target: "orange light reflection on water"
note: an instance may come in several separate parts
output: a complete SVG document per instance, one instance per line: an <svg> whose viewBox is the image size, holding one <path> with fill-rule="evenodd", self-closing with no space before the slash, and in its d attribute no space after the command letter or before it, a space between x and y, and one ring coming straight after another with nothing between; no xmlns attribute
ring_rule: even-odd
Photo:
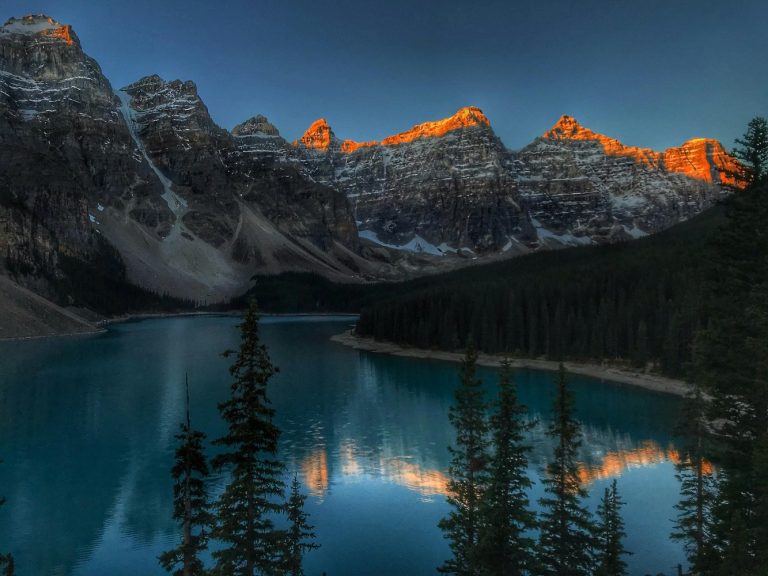
<svg viewBox="0 0 768 576"><path fill-rule="evenodd" d="M449 477L445 472L436 468L425 466L404 457L379 457L375 466L365 466L352 443L345 442L339 452L341 475L347 477L360 477L366 474L377 475L389 482L403 486L423 496L449 495ZM619 477L627 470L654 466L666 462L680 464L680 453L673 447L664 448L654 441L647 440L634 449L609 451L597 462L593 464L581 463L578 468L578 477L582 485L587 486L595 481ZM316 497L323 497L328 491L330 477L327 452L323 447L306 456L301 463L301 469L305 484L312 495ZM714 470L713 464L704 461L704 474L712 474Z"/></svg>

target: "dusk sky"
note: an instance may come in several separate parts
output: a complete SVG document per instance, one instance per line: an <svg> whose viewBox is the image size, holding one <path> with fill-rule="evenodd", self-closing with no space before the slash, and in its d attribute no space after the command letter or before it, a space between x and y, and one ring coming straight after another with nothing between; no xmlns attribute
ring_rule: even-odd
<svg viewBox="0 0 768 576"><path fill-rule="evenodd" d="M481 107L508 148L520 148L550 127L563 113L575 116L582 124L629 144L662 149L699 136L719 138L729 149L753 116L768 115L768 1L573 1L537 0L532 2L431 0L427 1L212 1L135 0L123 2L72 0L3 1L1 18L41 12L74 27L86 52L97 60L116 89L148 74L194 80L215 121L227 129L255 114L265 114L289 141L298 137L315 118L326 117L338 137L359 140L377 139L409 128L415 123L447 117L465 104Z"/></svg>

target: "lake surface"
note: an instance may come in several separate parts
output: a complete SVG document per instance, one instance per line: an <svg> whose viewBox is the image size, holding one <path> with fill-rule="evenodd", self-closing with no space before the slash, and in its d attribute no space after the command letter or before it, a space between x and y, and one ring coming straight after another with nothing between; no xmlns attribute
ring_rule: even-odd
<svg viewBox="0 0 768 576"><path fill-rule="evenodd" d="M0 510L0 552L12 550L20 576L165 575L155 557L177 543L177 531L172 520L172 482L169 474L179 422L184 414L184 373L189 373L193 425L214 439L225 431L215 406L229 395L228 362L219 353L238 344L237 319L228 317L181 317L114 324L105 335L0 343L0 493L9 500ZM322 548L307 555L307 575L378 576L433 574L449 553L436 524L448 511L444 495L451 431L447 416L457 378L457 364L361 353L328 340L353 322L348 318L263 318L262 335L280 372L271 385L271 395L282 431L281 450L290 476L297 472L309 497L306 505ZM576 376L570 378L584 432L582 475L594 509L604 488L615 477L623 497L631 575L670 573L683 558L681 547L669 541L678 493L673 464L677 455L670 435L679 409L679 399ZM538 480L552 450L545 433L554 387L554 374L524 370L514 373L521 398L538 424L531 434L531 475ZM493 369L479 371L492 395L497 374ZM532 502L542 495L539 481L531 493ZM222 479L214 477L212 491L219 490Z"/></svg>

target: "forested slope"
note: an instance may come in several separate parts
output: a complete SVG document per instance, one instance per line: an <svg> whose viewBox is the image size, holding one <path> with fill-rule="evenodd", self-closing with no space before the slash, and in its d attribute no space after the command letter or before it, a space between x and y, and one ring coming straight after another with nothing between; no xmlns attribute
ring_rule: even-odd
<svg viewBox="0 0 768 576"><path fill-rule="evenodd" d="M689 221L654 236L618 245L578 248L529 255L502 263L480 266L432 278L411 290L391 290L392 295L362 308L357 334L423 348L460 349L470 337L481 350L491 353L508 352L513 355L557 359L605 359L629 362L641 368L651 362L668 375L680 375L689 358L692 335L706 320L702 315L702 286L706 269L708 240L724 221L724 209L718 206Z"/></svg>

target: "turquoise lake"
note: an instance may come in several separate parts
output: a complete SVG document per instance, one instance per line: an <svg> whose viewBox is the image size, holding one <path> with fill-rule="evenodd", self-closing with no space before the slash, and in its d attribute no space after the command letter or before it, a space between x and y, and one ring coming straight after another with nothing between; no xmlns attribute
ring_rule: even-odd
<svg viewBox="0 0 768 576"><path fill-rule="evenodd" d="M9 500L0 510L0 552L13 552L19 576L165 575L156 560L159 553L174 546L179 536L172 520L171 468L177 430L184 413L184 377L189 374L193 426L215 439L225 431L216 406L229 394L228 362L219 353L238 344L237 318L204 316L135 321L111 326L106 333L89 336L0 343L0 494ZM452 431L447 420L458 378L456 364L386 356L356 351L328 340L354 322L349 317L269 317L262 319L262 336L280 370L269 391L282 433L280 450L290 476L297 473L309 497L306 504L322 547L306 556L306 573L313 576L381 576L433 574L449 552L436 523L448 510L444 494ZM685 559L680 546L669 541L679 486L674 476L675 451L672 433L681 403L677 398L574 375L569 379L577 400L577 415L583 425L582 477L590 492L589 505L594 509L605 487L615 477L623 499L631 575L670 573ZM523 370L514 372L519 394L537 424L530 436L533 503L542 495L539 479L551 453L551 442L545 435L554 387L554 373ZM498 373L491 369L479 371L492 396ZM213 477L211 491L217 493L223 478Z"/></svg>

